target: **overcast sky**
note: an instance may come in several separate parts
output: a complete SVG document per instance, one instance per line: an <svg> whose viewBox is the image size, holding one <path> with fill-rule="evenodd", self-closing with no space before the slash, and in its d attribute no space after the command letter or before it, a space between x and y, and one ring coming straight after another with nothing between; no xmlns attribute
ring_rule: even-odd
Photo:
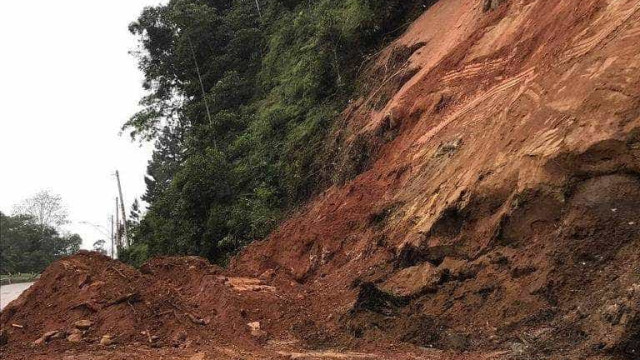
<svg viewBox="0 0 640 360"><path fill-rule="evenodd" d="M0 1L0 106L0 210L9 214L14 204L42 189L48 189L61 195L68 206L72 222L66 229L80 234L84 240L83 247L89 248L94 240L106 237L93 227L79 223L84 221L106 227L115 206L116 184L112 174L116 168L120 170L127 207L144 192L144 175L151 147L131 142L128 135L119 136L120 126L138 109L137 104L142 94L141 86L142 76L133 57L127 53L137 45L135 40L126 28L146 6L159 4L158 0L122 0L100 1L74 0Z"/></svg>

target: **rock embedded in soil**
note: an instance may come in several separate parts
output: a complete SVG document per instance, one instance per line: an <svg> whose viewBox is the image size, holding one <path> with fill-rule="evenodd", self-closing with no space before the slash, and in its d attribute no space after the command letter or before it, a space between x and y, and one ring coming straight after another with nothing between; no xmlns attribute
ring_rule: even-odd
<svg viewBox="0 0 640 360"><path fill-rule="evenodd" d="M267 335L265 331L261 329L261 326L260 322L251 322L246 325L250 328L250 332L253 337L261 340L266 339Z"/></svg>
<svg viewBox="0 0 640 360"><path fill-rule="evenodd" d="M89 320L79 320L74 323L74 327L80 330L87 330L94 324Z"/></svg>
<svg viewBox="0 0 640 360"><path fill-rule="evenodd" d="M111 336L109 335L103 335L100 341L100 345L105 346L109 346L113 344L114 342Z"/></svg>
<svg viewBox="0 0 640 360"><path fill-rule="evenodd" d="M73 332L67 337L67 341L71 343L78 343L82 342L83 338L83 333L77 330L78 331Z"/></svg>
<svg viewBox="0 0 640 360"><path fill-rule="evenodd" d="M44 334L38 339L34 341L34 345L43 345L47 343L52 340L63 338L66 336L66 332L62 331L59 331L55 330L57 331L51 331L47 332Z"/></svg>

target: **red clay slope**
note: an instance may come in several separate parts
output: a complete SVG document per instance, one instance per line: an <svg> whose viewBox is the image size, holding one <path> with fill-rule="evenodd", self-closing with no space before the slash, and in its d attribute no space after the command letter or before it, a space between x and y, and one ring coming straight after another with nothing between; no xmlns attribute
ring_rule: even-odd
<svg viewBox="0 0 640 360"><path fill-rule="evenodd" d="M368 169L343 186L330 188L277 230L267 241L253 245L234 261L233 270L255 275L272 268L297 278L313 296L308 305L317 314L335 314L340 326L363 339L386 338L451 349L505 348L521 355L539 356L569 352L640 359L640 296L637 291L640 278L640 0L508 1L495 11L483 14L481 1L443 0L434 5L379 59L378 68L393 68L369 97L357 100L346 112L345 150L366 139L370 143L384 143ZM398 78L405 83L379 111L380 94ZM393 64L394 48L408 48L415 51L405 64ZM396 300L380 304L375 298L385 297L376 291L394 295Z"/></svg>
<svg viewBox="0 0 640 360"><path fill-rule="evenodd" d="M0 349L6 358L62 358L64 350L73 358L324 358L533 359L543 358L640 359L640 0L509 0L493 11L483 12L483 1L440 0L368 66L370 92L347 108L331 145L335 149L338 180L360 175L323 192L264 241L250 245L225 271L194 259L159 259L137 270L86 253L51 267L37 285L1 314L0 323L9 335L9 344ZM75 321L86 317L95 323L78 345L54 339L45 347L29 345L46 331L72 328ZM106 347L96 344L104 334L116 335L117 343ZM114 305L113 295L139 294ZM101 281L109 292L87 291ZM73 307L90 298L94 309ZM93 279L83 286L77 282L87 274ZM257 322L261 329L253 332L247 324Z"/></svg>

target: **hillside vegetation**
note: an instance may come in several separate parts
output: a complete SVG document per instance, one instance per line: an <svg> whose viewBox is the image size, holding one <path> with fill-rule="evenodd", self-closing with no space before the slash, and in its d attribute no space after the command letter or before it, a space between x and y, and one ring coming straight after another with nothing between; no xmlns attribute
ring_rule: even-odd
<svg viewBox="0 0 640 360"><path fill-rule="evenodd" d="M413 17L423 10L428 1L338 0L307 1L289 0L237 1L229 0L172 0L166 5L146 8L129 30L139 38L140 46L135 53L145 77L144 85L147 95L141 101L142 109L122 127L134 138L155 141L155 150L148 167L147 190L143 199L150 204L149 211L140 222L132 223L133 247L121 251L121 259L139 264L153 254L195 254L222 263L242 245L267 235L285 212L331 181L333 164L324 141L339 113L357 90L355 79L369 57L388 40L400 34Z"/></svg>

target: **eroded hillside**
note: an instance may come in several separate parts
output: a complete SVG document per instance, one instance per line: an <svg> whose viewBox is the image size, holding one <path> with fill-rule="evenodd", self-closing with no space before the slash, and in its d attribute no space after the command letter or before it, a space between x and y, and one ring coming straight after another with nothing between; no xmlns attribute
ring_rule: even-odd
<svg viewBox="0 0 640 360"><path fill-rule="evenodd" d="M640 0L495 1L487 10L482 1L442 0L431 7L406 32L367 66L363 81L370 93L352 101L331 139L338 184L324 191L276 230L267 240L248 246L225 271L194 259L159 259L144 266L140 271L86 253L51 267L38 284L2 313L1 323L9 342L0 350L9 358L63 358L227 358L489 358L504 359L557 358L638 359L640 353ZM47 331L68 332L82 318L94 323L77 344L54 338L46 345L30 345ZM115 335L115 345L97 345L103 334Z"/></svg>
<svg viewBox="0 0 640 360"><path fill-rule="evenodd" d="M330 188L265 242L251 247L235 262L235 268L255 274L274 267L306 284L329 303L318 313L347 308L342 324L364 338L391 336L418 344L462 350L506 344L547 353L569 348L637 354L638 303L640 216L640 62L639 1L512 1L486 14L479 2L441 1L419 19L408 32L382 55L377 66L393 68L367 98L359 99L346 112L345 157L355 145L379 155L364 172L342 186ZM377 94L398 80L405 81L383 107ZM404 47L414 51L405 63L389 65L395 50ZM398 302L380 305L373 298L391 293Z"/></svg>

